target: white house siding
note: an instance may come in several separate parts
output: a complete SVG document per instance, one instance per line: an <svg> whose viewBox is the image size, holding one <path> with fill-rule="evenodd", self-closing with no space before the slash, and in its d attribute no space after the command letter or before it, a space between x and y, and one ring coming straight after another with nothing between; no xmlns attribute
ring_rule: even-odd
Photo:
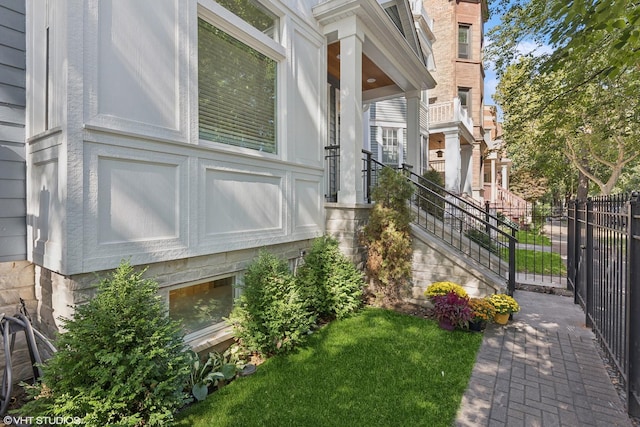
<svg viewBox="0 0 640 427"><path fill-rule="evenodd" d="M26 170L24 129L25 121L25 0L0 0L0 312L12 317L17 312L20 299L24 300L30 313L35 313L37 304L34 289L34 266L26 260L26 209L25 192ZM13 378L15 383L30 378L32 373L29 355L23 334L18 334L12 356ZM4 352L0 349L0 370L4 369Z"/></svg>
<svg viewBox="0 0 640 427"><path fill-rule="evenodd" d="M382 128L392 128L401 129L400 136L402 143L402 154L399 158L402 160L407 158L407 144L406 123L407 107L405 97L396 98L377 102L371 105L371 111L370 119L371 127L371 149L373 157L380 162L382 150L380 146L382 142Z"/></svg>
<svg viewBox="0 0 640 427"><path fill-rule="evenodd" d="M153 265L151 271L162 271L164 289L194 277L205 278L221 269L180 274L187 260L203 257L215 264L217 253L241 258L234 262L225 262L225 272L241 271L257 248L308 245L308 240L323 233L323 147L326 140L326 61L325 40L310 20L310 4L274 1L265 3L279 18L280 42L258 43L262 52L278 61L277 155L198 140L198 62L197 25L199 15L241 40L255 40L255 30L210 0L82 1L57 2L29 1L28 66L32 70L27 86L29 103L27 137L29 141L28 228L28 257L38 265L39 282L48 319L68 312L66 306L82 299L81 288L73 279L94 271L114 269L123 258L137 265ZM50 39L48 85L43 85L47 75L45 42L47 26Z"/></svg>
<svg viewBox="0 0 640 427"><path fill-rule="evenodd" d="M25 113L25 0L0 0L0 262L13 261L21 261L26 259L26 214L25 191L26 169L24 131Z"/></svg>

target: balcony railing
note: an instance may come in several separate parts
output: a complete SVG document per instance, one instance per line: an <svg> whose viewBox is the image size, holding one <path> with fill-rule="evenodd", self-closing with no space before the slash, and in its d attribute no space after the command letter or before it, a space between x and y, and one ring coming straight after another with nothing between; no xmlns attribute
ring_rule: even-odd
<svg viewBox="0 0 640 427"><path fill-rule="evenodd" d="M457 123L462 123L465 128L473 135L473 121L468 112L461 104L460 99L457 97L451 101L432 104L429 107L429 119L431 128L437 131L437 125Z"/></svg>

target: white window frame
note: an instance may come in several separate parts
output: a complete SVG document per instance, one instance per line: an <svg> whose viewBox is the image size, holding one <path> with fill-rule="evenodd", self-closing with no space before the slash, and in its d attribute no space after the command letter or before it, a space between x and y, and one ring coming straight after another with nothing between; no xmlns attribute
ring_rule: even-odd
<svg viewBox="0 0 640 427"><path fill-rule="evenodd" d="M234 281L231 285L232 289L232 297L234 301L240 296L241 292L239 285L239 274L227 274L194 281L182 283L166 288L165 300L167 308L169 311L170 303L170 292L176 290L214 281L221 280L231 277ZM200 339L204 337L208 337L213 335L230 333L230 326L224 321L204 327L185 335L184 340L187 342L192 342Z"/></svg>
<svg viewBox="0 0 640 427"><path fill-rule="evenodd" d="M458 26L457 42L458 48L458 53L457 57L460 59L467 59L467 60L471 59L471 25L469 24L459 23ZM462 29L466 30L466 37L467 39L466 43L460 43L460 34ZM462 53L461 45L466 45L466 54Z"/></svg>
<svg viewBox="0 0 640 427"><path fill-rule="evenodd" d="M458 87L458 97L460 100L460 106L468 111L471 111L472 93L472 92L471 88L465 87ZM465 93L466 95L465 103L463 105L462 98L460 95L461 93Z"/></svg>
<svg viewBox="0 0 640 427"><path fill-rule="evenodd" d="M403 159L403 135L402 128L384 126L379 129L380 135L380 140L379 161L384 164L393 164L397 166L401 166ZM395 139L396 143L396 150L397 162L393 163L385 162L384 156L386 143L385 142L387 138L385 135L389 132L393 132L394 134L393 138Z"/></svg>
<svg viewBox="0 0 640 427"><path fill-rule="evenodd" d="M285 66L286 56L286 48L280 43L284 37L283 24L284 11L268 9L278 17L278 27L273 38L257 29L213 0L198 0L197 17L202 19L248 46L275 61L277 70L276 85L276 146L275 153L269 153L247 148L197 138L199 145L237 153L274 158L282 156L283 151L284 119L285 79L286 70ZM197 41L194 48L195 62L195 82L198 80L197 60L198 56ZM196 89L195 93L196 99L196 110L198 93ZM196 136L199 131L199 123L196 127ZM195 31L197 35L197 27Z"/></svg>

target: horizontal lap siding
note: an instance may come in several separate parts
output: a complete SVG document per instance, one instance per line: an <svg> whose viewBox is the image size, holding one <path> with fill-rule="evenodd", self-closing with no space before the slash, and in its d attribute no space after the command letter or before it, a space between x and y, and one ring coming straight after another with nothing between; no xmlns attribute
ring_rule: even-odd
<svg viewBox="0 0 640 427"><path fill-rule="evenodd" d="M0 262L22 260L26 259L26 211L25 188L26 172L25 147L25 67L25 0L0 0Z"/></svg>

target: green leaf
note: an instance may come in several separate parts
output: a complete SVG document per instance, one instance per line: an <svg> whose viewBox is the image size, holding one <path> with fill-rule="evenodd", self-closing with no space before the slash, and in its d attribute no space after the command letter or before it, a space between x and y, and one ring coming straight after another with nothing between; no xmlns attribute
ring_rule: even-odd
<svg viewBox="0 0 640 427"><path fill-rule="evenodd" d="M204 401L208 394L208 386L202 383L198 383L193 386L191 392L194 397L199 401Z"/></svg>

